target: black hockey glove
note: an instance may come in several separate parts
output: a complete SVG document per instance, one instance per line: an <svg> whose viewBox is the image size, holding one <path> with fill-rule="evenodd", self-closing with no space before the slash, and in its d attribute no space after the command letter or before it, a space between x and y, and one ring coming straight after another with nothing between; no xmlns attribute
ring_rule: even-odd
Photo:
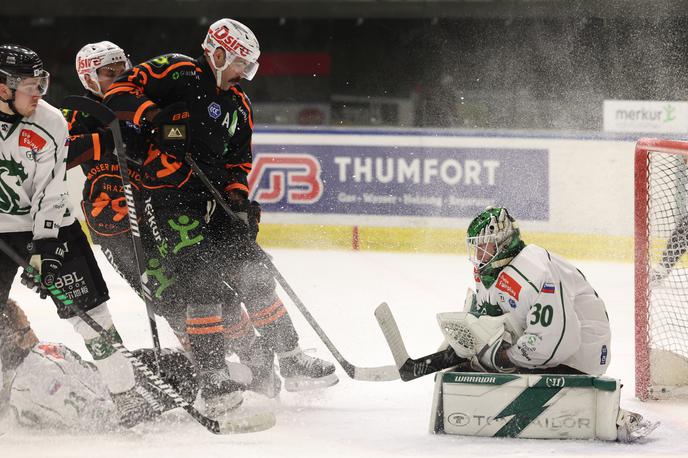
<svg viewBox="0 0 688 458"><path fill-rule="evenodd" d="M235 213L248 227L248 234L252 240L256 240L259 231L259 227L261 216L261 205L256 201L251 201L242 195L239 197L239 192L231 192L229 199L230 207Z"/></svg>
<svg viewBox="0 0 688 458"><path fill-rule="evenodd" d="M189 140L189 126L190 112L185 102L176 102L151 115L150 123L153 140L163 152L172 155L178 160L182 161L187 151L187 147Z"/></svg>
<svg viewBox="0 0 688 458"><path fill-rule="evenodd" d="M43 287L47 288L53 285L59 276L65 254L64 243L53 238L51 239L43 239L35 240L31 242L29 250L34 256L32 256L32 265L40 271ZM41 293L43 299L45 293Z"/></svg>

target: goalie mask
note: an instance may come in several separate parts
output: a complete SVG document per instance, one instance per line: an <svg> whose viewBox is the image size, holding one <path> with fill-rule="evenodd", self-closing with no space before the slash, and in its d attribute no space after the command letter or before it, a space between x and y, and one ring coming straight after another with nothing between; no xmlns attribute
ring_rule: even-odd
<svg viewBox="0 0 688 458"><path fill-rule="evenodd" d="M85 89L100 97L104 97L104 92L101 85L98 69L120 63L124 66L113 73L122 73L131 68L131 64L123 49L108 40L95 43L91 43L83 46L76 56L75 64L77 73L81 82ZM98 90L94 90L87 82L86 75L98 86Z"/></svg>
<svg viewBox="0 0 688 458"><path fill-rule="evenodd" d="M516 222L509 214L506 208L496 207L489 207L475 217L468 227L467 236L467 243L469 258L481 276L496 277L500 270L510 262L521 250L525 246L520 237L520 231Z"/></svg>
<svg viewBox="0 0 688 458"><path fill-rule="evenodd" d="M215 70L218 88L221 84L222 72L234 62L238 60L245 64L241 77L247 80L252 80L256 73L259 65L260 48L257 38L248 27L237 21L230 19L222 19L211 24L202 47ZM218 48L223 50L226 58L223 65L219 66L215 60L214 53Z"/></svg>

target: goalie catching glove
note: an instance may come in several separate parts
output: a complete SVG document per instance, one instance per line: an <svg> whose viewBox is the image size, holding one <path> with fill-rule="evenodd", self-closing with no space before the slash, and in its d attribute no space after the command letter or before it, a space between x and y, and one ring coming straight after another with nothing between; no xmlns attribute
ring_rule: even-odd
<svg viewBox="0 0 688 458"><path fill-rule="evenodd" d="M516 369L506 355L506 351L523 332L508 313L497 317L487 316L477 317L467 312L451 312L437 314L438 322L446 341L458 355L471 361L471 366L477 370L491 372L512 372Z"/></svg>

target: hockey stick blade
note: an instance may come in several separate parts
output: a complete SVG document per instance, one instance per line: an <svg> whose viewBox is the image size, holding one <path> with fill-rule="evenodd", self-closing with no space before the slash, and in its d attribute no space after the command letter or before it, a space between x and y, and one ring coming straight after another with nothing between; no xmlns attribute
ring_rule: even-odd
<svg viewBox="0 0 688 458"><path fill-rule="evenodd" d="M64 98L62 104L64 108L85 112L99 120L103 125L108 125L116 119L116 114L103 104L84 96L76 96L72 95Z"/></svg>
<svg viewBox="0 0 688 458"><path fill-rule="evenodd" d="M270 272L292 301L350 378L361 381L389 381L398 379L398 372L395 366L390 365L377 367L356 367L344 358L286 280L262 248L253 239L246 239L248 243L253 244L263 256L263 264ZM185 162L190 166L196 177L200 180L231 219L239 222L238 217L230 207L225 197L220 193L190 154L186 153Z"/></svg>
<svg viewBox="0 0 688 458"><path fill-rule="evenodd" d="M260 432L272 428L276 423L276 416L271 412L263 412L241 417L236 417L223 420L220 424L220 434L234 434Z"/></svg>
<svg viewBox="0 0 688 458"><path fill-rule="evenodd" d="M353 372L353 376L349 375L353 379L363 381L390 381L399 379L399 373L394 365L387 365L389 366L371 367L354 367Z"/></svg>
<svg viewBox="0 0 688 458"><path fill-rule="evenodd" d="M259 413L245 417L238 417L225 420L221 423L205 416L184 399L174 388L163 380L138 358L119 342L112 339L102 326L70 300L66 294L54 285L46 288L51 297L52 297L70 309L128 360L136 371L160 392L169 397L176 405L189 413L194 419L208 430L216 434L226 434L245 433L259 431L272 427L275 423L274 415L270 413ZM37 284L41 285L41 276L28 262L17 254L4 240L0 239L0 250L4 253L31 276Z"/></svg>
<svg viewBox="0 0 688 458"><path fill-rule="evenodd" d="M398 327L390 308L387 303L382 303L375 309L375 316L389 346L395 360L400 377L404 381L408 381L448 368L456 366L467 361L467 360L458 356L451 347L443 351L438 352L416 359L412 359L409 355Z"/></svg>

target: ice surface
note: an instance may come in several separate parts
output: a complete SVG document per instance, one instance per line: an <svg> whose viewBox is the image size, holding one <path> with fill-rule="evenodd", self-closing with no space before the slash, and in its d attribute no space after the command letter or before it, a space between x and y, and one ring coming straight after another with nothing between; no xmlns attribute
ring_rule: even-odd
<svg viewBox="0 0 688 458"><path fill-rule="evenodd" d="M580 457L625 456L688 456L688 402L642 403L634 399L633 276L632 265L575 261L607 304L613 331L612 359L608 375L623 379L622 406L663 422L646 443L632 445L586 441L568 441L476 438L431 435L427 432L433 380L431 375L411 382L356 382L339 369L340 383L329 389L309 394L282 393L279 403L251 397L246 403L275 409L278 425L267 432L223 437L211 435L182 412L168 414L162 421L122 433L91 436L52 432L46 433L15 428L0 432L0 457L166 457L235 457L239 458L266 457L362 457L533 456ZM459 309L472 278L472 266L460 256L330 251L271 250L275 263L346 359L359 366L391 365L393 361L372 312L381 301L390 303L412 358L435 351L441 339L434 314ZM98 258L111 288L111 309L126 345L132 348L151 345L143 303L118 279L98 250ZM87 355L84 345L66 322L60 322L50 301L42 301L16 281L11 296L23 306L41 340L65 342L83 355ZM302 348L316 348L318 355L330 358L329 353L295 307L285 301L300 335ZM162 345L174 345L175 340L167 325L161 326Z"/></svg>

